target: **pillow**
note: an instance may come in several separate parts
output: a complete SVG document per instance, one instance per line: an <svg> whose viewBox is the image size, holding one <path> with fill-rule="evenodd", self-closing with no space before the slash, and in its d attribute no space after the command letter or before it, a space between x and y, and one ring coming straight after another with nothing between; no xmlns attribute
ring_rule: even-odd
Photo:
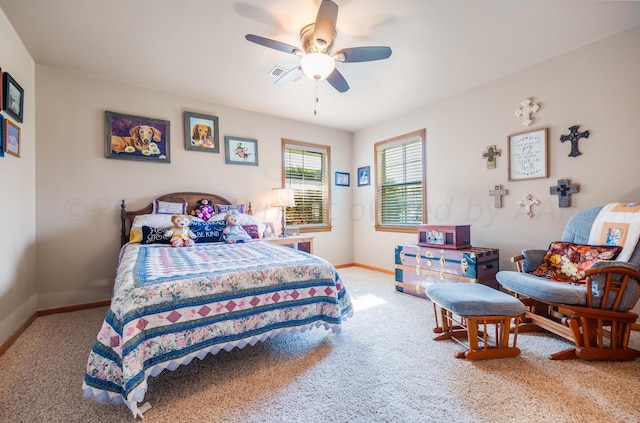
<svg viewBox="0 0 640 423"><path fill-rule="evenodd" d="M133 243L141 242L143 237L142 228L144 226L155 228L163 228L172 227L171 215L167 214L146 214L144 215L139 215L135 216L131 224L129 241Z"/></svg>
<svg viewBox="0 0 640 423"><path fill-rule="evenodd" d="M171 237L164 237L164 232L169 229L171 229L171 226L167 227L151 227L146 225L141 227L141 234L142 232L140 243L143 244L170 244Z"/></svg>
<svg viewBox="0 0 640 423"><path fill-rule="evenodd" d="M551 243L542 263L532 274L556 281L572 283L579 282L581 278L580 273L590 267L594 263L600 260L614 260L623 248L619 246L596 246L575 244L568 242L557 241Z"/></svg>
<svg viewBox="0 0 640 423"><path fill-rule="evenodd" d="M187 206L187 202L168 202L157 200L153 201L153 214L186 214Z"/></svg>
<svg viewBox="0 0 640 423"><path fill-rule="evenodd" d="M228 211L235 210L239 213L244 213L244 209L245 205L244 204L230 205L215 204L214 207L214 213L217 214L227 213Z"/></svg>
<svg viewBox="0 0 640 423"><path fill-rule="evenodd" d="M251 215L240 213L240 225L244 226L245 225L256 225L258 229L258 234L260 235L264 234L264 231L266 227L263 222ZM217 214L212 217L211 220L225 220L226 212L221 214Z"/></svg>
<svg viewBox="0 0 640 423"><path fill-rule="evenodd" d="M223 235L223 230L227 225L224 219L220 220L211 218L209 221L193 220L190 226L190 230L196 235L195 241L196 243L215 242L224 242Z"/></svg>
<svg viewBox="0 0 640 423"><path fill-rule="evenodd" d="M251 225L241 225L245 232L250 235L252 239L256 239L260 238L260 235L258 230L258 226L253 224L249 224Z"/></svg>

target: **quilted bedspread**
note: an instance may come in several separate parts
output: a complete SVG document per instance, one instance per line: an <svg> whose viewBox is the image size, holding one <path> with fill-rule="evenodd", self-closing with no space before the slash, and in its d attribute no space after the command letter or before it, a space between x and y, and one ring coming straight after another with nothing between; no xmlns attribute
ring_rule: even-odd
<svg viewBox="0 0 640 423"><path fill-rule="evenodd" d="M319 325L338 333L342 321L352 313L352 306L348 295L334 267L324 260L312 255L265 241L256 241L242 244L200 244L187 248L174 248L163 245L126 244L121 252L111 305L89 356L83 387L84 397L94 397L101 402L110 400L117 404L123 402L137 415L137 403L142 401L146 392L148 375L155 376L167 368L172 370L196 357L202 359L208 354L256 343L284 331L305 330Z"/></svg>

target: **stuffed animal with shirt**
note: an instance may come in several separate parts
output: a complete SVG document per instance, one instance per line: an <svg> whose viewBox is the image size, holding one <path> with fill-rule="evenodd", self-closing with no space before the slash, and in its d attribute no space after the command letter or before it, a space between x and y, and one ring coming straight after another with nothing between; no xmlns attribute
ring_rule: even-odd
<svg viewBox="0 0 640 423"><path fill-rule="evenodd" d="M227 225L223 231L224 237L225 242L230 243L240 243L252 240L251 236L244 230L240 223L240 215L236 210L232 210L226 213L225 220L227 223Z"/></svg>
<svg viewBox="0 0 640 423"><path fill-rule="evenodd" d="M163 236L166 238L171 237L170 244L174 247L186 247L193 246L196 235L188 228L193 218L189 215L174 215L170 218L174 226L172 228L165 231Z"/></svg>

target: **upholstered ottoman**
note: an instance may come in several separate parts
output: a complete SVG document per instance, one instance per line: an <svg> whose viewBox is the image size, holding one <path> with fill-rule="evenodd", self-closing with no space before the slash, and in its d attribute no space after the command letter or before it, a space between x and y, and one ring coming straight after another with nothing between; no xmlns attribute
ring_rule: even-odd
<svg viewBox="0 0 640 423"><path fill-rule="evenodd" d="M428 296L433 303L436 322L435 333L441 333L434 340L452 339L468 348L464 351L456 354L456 358L466 358L470 360L518 356L521 351L516 347L517 335L517 323L514 328L512 345L509 344L512 319L519 319L525 311L525 307L520 300L505 293L481 284L471 283L439 283L428 286L426 290ZM494 326L496 332L492 337L488 335L488 326ZM465 338L469 341L467 346L457 338Z"/></svg>

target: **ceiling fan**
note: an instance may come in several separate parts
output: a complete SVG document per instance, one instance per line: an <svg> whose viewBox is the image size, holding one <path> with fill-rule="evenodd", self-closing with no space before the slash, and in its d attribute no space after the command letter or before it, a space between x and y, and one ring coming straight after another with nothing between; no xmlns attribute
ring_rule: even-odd
<svg viewBox="0 0 640 423"><path fill-rule="evenodd" d="M244 36L247 40L264 46L301 57L300 65L283 75L275 83L282 84L296 79L303 74L316 81L326 79L338 92L345 92L350 89L348 83L336 67L336 61L346 63L374 61L390 58L392 52L391 48L384 46L373 46L346 48L330 53L336 33L336 26L338 10L338 5L330 0L323 0L319 8L315 22L307 25L301 29L300 34L301 48L290 45L282 42L251 34Z"/></svg>

